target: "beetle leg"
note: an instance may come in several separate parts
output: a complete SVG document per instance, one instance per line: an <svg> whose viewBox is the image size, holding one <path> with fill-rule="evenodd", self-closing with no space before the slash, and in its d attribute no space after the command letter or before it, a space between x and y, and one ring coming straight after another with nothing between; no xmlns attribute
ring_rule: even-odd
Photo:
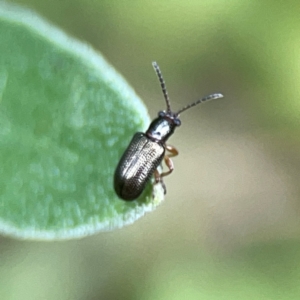
<svg viewBox="0 0 300 300"><path fill-rule="evenodd" d="M162 186L164 190L164 194L166 194L166 186L162 179L161 175L157 169L154 171L154 173L155 183L158 184L156 183L161 183Z"/></svg>
<svg viewBox="0 0 300 300"><path fill-rule="evenodd" d="M170 174L171 174L174 169L174 166L172 161L170 158L178 155L178 151L175 147L168 145L166 145L166 150L171 153L170 154L164 156L164 160L166 165L169 169L169 171L165 172L164 172L160 174L158 170L156 169L154 172L155 183L161 183L162 186L164 190L164 194L166 194L166 186L164 182L163 181L162 177L166 176Z"/></svg>
<svg viewBox="0 0 300 300"><path fill-rule="evenodd" d="M171 153L167 156L172 157L177 156L179 153L177 149L173 146L169 145L166 145L166 150L170 152Z"/></svg>
<svg viewBox="0 0 300 300"><path fill-rule="evenodd" d="M174 169L174 165L172 160L170 158L178 155L178 151L175 147L168 145L166 146L166 150L170 152L170 154L164 156L164 160L166 165L169 169L167 172L163 172L162 174L159 175L162 177L166 176L172 173Z"/></svg>
<svg viewBox="0 0 300 300"><path fill-rule="evenodd" d="M161 181L161 177L159 171L156 169L154 172L155 183L159 183Z"/></svg>

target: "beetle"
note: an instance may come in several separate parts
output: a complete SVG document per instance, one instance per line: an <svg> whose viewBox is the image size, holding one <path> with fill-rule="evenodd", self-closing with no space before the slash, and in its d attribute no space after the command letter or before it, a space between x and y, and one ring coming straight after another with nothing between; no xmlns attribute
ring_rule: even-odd
<svg viewBox="0 0 300 300"><path fill-rule="evenodd" d="M186 106L176 112L172 112L169 98L161 71L157 63L153 62L152 64L160 82L166 105L166 110L158 112L158 117L153 120L145 133L139 132L135 133L132 139L120 160L114 174L114 188L118 197L126 201L130 201L134 200L140 196L150 178L154 175L156 183L162 183L166 195L166 188L163 182L162 178L172 173L174 167L171 158L179 154L175 147L166 144L166 142L174 132L176 128L180 126L181 122L179 118L180 113L196 105L206 101L223 97L221 93L212 94ZM160 174L157 168L161 163L163 159L169 170Z"/></svg>

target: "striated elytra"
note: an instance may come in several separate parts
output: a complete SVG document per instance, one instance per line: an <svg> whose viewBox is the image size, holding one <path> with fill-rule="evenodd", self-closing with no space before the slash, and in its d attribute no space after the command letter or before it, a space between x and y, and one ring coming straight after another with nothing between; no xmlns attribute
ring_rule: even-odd
<svg viewBox="0 0 300 300"><path fill-rule="evenodd" d="M162 182L166 194L166 188L162 180L163 177L172 173L174 168L173 163L170 157L178 155L177 149L165 143L174 132L176 127L180 126L181 122L179 118L180 113L196 105L209 100L221 98L224 96L218 93L210 95L188 105L176 112L171 112L170 102L164 81L159 67L155 61L152 64L156 72L161 85L167 107L166 111L160 111L157 118L153 120L148 129L145 133L139 132L134 135L132 139L120 160L114 175L114 189L119 198L128 201L136 200L141 194L152 175L154 175L155 183ZM160 174L157 169L163 158L169 170Z"/></svg>

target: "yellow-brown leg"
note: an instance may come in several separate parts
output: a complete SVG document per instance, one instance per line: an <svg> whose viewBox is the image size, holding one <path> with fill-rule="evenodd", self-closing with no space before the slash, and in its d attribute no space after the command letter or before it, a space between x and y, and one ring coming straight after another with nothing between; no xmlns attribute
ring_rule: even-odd
<svg viewBox="0 0 300 300"><path fill-rule="evenodd" d="M162 172L164 173L160 174L160 177L163 177L168 175L172 173L174 169L174 165L172 160L170 158L178 155L178 151L175 147L168 145L167 144L166 149L167 151L171 153L169 155L165 155L164 158L165 163L169 170L166 172Z"/></svg>
<svg viewBox="0 0 300 300"><path fill-rule="evenodd" d="M161 183L162 186L164 190L164 194L166 194L166 186L162 179L162 178L158 170L156 169L154 172L155 183L158 184L156 183Z"/></svg>
<svg viewBox="0 0 300 300"><path fill-rule="evenodd" d="M168 145L167 144L166 149L167 151L171 153L169 155L165 155L164 158L165 163L169 170L160 174L157 169L156 171L155 169L154 174L155 182L158 183L160 182L162 185L164 189L164 194L166 194L166 187L163 181L162 177L166 176L172 173L174 169L174 166L172 161L170 158L178 155L178 151L175 147Z"/></svg>
<svg viewBox="0 0 300 300"><path fill-rule="evenodd" d="M170 152L169 157L173 157L178 155L179 153L177 149L173 146L169 145L166 145L166 150Z"/></svg>

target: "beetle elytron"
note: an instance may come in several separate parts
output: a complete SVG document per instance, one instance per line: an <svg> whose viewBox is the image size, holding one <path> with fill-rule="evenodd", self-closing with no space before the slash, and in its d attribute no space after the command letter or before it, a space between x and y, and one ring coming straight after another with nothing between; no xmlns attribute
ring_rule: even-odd
<svg viewBox="0 0 300 300"><path fill-rule="evenodd" d="M148 129L145 133L139 132L135 133L128 147L121 158L114 175L114 188L118 196L123 200L130 201L138 198L143 191L147 183L154 173L155 183L161 182L166 194L166 188L161 178L172 173L174 168L173 163L170 157L178 155L178 151L170 145L166 145L166 141L174 132L176 127L180 126L181 122L179 118L180 113L196 105L209 100L221 98L224 96L218 93L210 95L188 105L176 112L171 112L170 102L164 81L159 67L155 61L152 64L159 79L166 104L166 111L160 111L157 118L153 120ZM160 174L157 169L163 159L169 170ZM169 154L165 154L168 150Z"/></svg>

